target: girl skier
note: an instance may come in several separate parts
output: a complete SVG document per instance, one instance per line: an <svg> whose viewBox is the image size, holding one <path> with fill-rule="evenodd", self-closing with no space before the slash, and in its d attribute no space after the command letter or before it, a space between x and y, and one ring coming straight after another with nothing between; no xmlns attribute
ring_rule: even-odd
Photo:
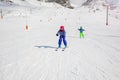
<svg viewBox="0 0 120 80"><path fill-rule="evenodd" d="M82 26L78 29L80 32L80 38L84 38L84 33L82 32L86 31L82 28Z"/></svg>
<svg viewBox="0 0 120 80"><path fill-rule="evenodd" d="M62 40L66 49L67 46L66 35L66 33L64 27L65 26L60 26L60 28L57 33L56 36L59 36L58 44L58 48L61 48L61 46Z"/></svg>

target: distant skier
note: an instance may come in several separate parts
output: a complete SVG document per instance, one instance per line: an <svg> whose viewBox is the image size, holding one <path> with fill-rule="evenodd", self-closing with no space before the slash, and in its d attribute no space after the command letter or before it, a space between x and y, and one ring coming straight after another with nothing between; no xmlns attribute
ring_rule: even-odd
<svg viewBox="0 0 120 80"><path fill-rule="evenodd" d="M80 38L84 38L84 33L82 32L86 31L82 28L82 26L78 29L80 32Z"/></svg>
<svg viewBox="0 0 120 80"><path fill-rule="evenodd" d="M58 47L59 48L61 48L61 46L62 40L66 49L67 46L66 35L66 33L64 27L65 26L60 26L60 28L57 33L56 36L59 36Z"/></svg>

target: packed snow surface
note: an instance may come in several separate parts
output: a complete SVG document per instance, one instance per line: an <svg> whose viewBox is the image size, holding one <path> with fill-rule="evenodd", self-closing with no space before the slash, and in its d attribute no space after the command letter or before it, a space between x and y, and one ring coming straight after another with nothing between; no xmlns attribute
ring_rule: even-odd
<svg viewBox="0 0 120 80"><path fill-rule="evenodd" d="M113 17L109 17L109 22L107 27L106 25L106 10L100 11L95 12L97 13L91 12L89 14L89 9L84 7L79 8L75 9L68 9L61 6L55 3L41 3L37 4L36 2L31 2L27 1L26 3L22 4L17 1L15 5L11 5L0 3L0 8L2 8L3 18L0 18L0 80L120 80L120 20L116 19ZM55 49L58 45L58 41L59 37L55 36L61 25L65 25L66 35L66 39L69 46L63 52L60 48L57 52ZM80 40L78 28L82 25L85 30L84 35L85 33L85 38ZM28 30L26 30L26 25L28 25ZM63 43L61 47L64 47ZM28 5L24 5L28 3Z"/></svg>

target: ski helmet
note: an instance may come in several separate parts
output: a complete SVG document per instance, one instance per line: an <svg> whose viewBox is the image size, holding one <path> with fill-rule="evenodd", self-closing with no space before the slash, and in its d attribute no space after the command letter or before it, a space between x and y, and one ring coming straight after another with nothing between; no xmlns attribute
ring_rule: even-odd
<svg viewBox="0 0 120 80"><path fill-rule="evenodd" d="M64 29L64 26L60 26L60 29Z"/></svg>

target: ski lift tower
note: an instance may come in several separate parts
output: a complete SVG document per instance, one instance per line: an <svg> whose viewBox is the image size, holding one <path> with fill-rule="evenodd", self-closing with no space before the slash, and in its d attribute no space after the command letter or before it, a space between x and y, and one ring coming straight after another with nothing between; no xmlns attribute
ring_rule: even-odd
<svg viewBox="0 0 120 80"><path fill-rule="evenodd" d="M106 11L106 25L108 25L108 16L109 12L108 14L109 8L109 4L106 4L106 8L107 6Z"/></svg>
<svg viewBox="0 0 120 80"><path fill-rule="evenodd" d="M110 4L112 0L105 0L106 4L106 25L108 25L108 20L109 8Z"/></svg>
<svg viewBox="0 0 120 80"><path fill-rule="evenodd" d="M0 10L1 18L2 20L3 18L2 9Z"/></svg>
<svg viewBox="0 0 120 80"><path fill-rule="evenodd" d="M105 0L106 4L106 8L107 6L106 11L106 25L108 25L108 19L109 7L113 6L119 3L119 0Z"/></svg>

